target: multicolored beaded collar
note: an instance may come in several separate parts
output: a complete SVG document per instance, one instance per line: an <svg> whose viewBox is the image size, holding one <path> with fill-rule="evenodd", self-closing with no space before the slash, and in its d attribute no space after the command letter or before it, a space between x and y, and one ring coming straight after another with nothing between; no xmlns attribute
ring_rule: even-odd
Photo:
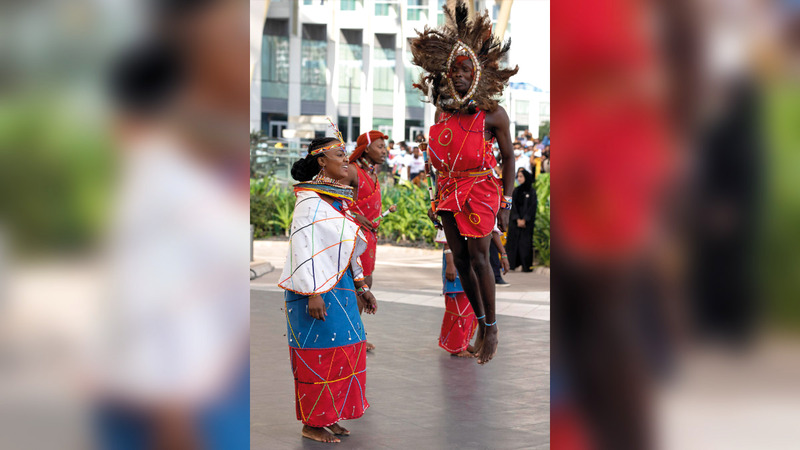
<svg viewBox="0 0 800 450"><path fill-rule="evenodd" d="M319 174L310 181L298 183L294 185L294 191L296 192L300 190L309 190L336 198L352 201L354 196L353 191L353 187L344 185L333 179Z"/></svg>

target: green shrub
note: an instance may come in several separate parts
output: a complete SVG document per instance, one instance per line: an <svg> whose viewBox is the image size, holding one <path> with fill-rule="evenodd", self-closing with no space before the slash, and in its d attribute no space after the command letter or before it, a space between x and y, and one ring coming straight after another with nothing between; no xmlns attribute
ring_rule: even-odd
<svg viewBox="0 0 800 450"><path fill-rule="evenodd" d="M258 179L250 179L250 186L251 199L250 204L250 223L254 225L254 238L262 238L279 235L287 235L290 228L295 199L293 192L288 188L280 186L271 176Z"/></svg>
<svg viewBox="0 0 800 450"><path fill-rule="evenodd" d="M550 267L550 175L546 173L539 175L535 182L538 204L534 227L533 238L533 245L537 253L539 261L546 266Z"/></svg>
<svg viewBox="0 0 800 450"><path fill-rule="evenodd" d="M383 218L377 232L379 237L390 241L409 243L416 242L434 245L436 230L426 214L430 205L426 188L409 185L401 185L399 186L382 186L382 202L384 211L394 204L397 204L397 211Z"/></svg>

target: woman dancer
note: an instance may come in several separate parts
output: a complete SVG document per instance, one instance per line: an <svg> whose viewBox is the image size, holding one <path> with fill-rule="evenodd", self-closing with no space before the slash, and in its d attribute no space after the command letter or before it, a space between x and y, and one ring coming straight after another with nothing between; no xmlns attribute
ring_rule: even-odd
<svg viewBox="0 0 800 450"><path fill-rule="evenodd" d="M365 284L358 257L366 248L366 240L359 225L347 210L352 201L353 189L340 183L347 176L348 164L344 143L340 138L316 138L309 147L309 154L292 167L292 177L301 183L295 185L296 202L287 257L279 284L285 291L285 308L291 364L295 382L296 409L297 419L303 422L302 436L320 442L340 442L336 436L350 433L337 422L361 417L369 405L365 397L366 342L364 329L358 310L357 295L363 299L368 313L376 313L376 300Z"/></svg>

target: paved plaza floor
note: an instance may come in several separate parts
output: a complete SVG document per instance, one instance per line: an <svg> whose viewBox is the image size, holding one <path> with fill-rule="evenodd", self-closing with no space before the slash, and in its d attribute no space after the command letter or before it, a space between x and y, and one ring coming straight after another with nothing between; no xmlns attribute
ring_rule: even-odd
<svg viewBox="0 0 800 450"><path fill-rule="evenodd" d="M280 244L261 244L262 257L274 257L275 270L251 283L251 449L337 448L388 449L549 449L550 352L549 281L544 275L513 273L506 277L513 284L507 288L498 288L498 306L502 300L507 313L497 316L501 342L495 359L483 367L473 360L453 357L436 345L444 311L444 300L439 294L441 286L440 252L406 249L379 249L374 288L379 305L378 314L363 317L369 340L377 346L376 350L368 353L366 395L371 406L360 419L341 422L352 432L338 444L323 444L300 437L301 424L296 418L283 307L283 293L275 286L282 262L278 257ZM381 265L380 252L391 253L385 261L394 265Z"/></svg>

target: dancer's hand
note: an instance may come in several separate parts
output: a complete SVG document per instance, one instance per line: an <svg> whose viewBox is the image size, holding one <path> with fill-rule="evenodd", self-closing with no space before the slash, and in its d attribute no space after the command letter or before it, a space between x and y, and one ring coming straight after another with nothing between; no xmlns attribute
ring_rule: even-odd
<svg viewBox="0 0 800 450"><path fill-rule="evenodd" d="M320 295L313 295L309 297L308 306L308 312L311 317L315 319L325 321L325 316L327 315L325 303Z"/></svg>
<svg viewBox="0 0 800 450"><path fill-rule="evenodd" d="M355 214L355 219L359 222L360 226L370 231L375 231L374 225L373 225L372 221L371 221L364 216L359 214Z"/></svg>
<svg viewBox="0 0 800 450"><path fill-rule="evenodd" d="M377 310L377 302L374 296L371 291L367 291L360 296L365 305L365 312L368 314L375 314Z"/></svg>
<svg viewBox="0 0 800 450"><path fill-rule="evenodd" d="M510 264L508 260L507 255L504 253L500 259L502 268L503 270L503 274L507 274L510 269Z"/></svg>
<svg viewBox="0 0 800 450"><path fill-rule="evenodd" d="M389 206L389 211L393 213L396 212L397 208L397 206L396 204Z"/></svg>
<svg viewBox="0 0 800 450"><path fill-rule="evenodd" d="M525 219L517 219L517 226L520 228L524 228L526 227L526 223Z"/></svg>
<svg viewBox="0 0 800 450"><path fill-rule="evenodd" d="M455 281L457 272L453 264L447 264L446 267L445 272L445 276L446 280L451 282Z"/></svg>
<svg viewBox="0 0 800 450"><path fill-rule="evenodd" d="M501 232L506 232L508 229L509 218L510 214L510 210L501 208L498 214L497 219L497 226Z"/></svg>
<svg viewBox="0 0 800 450"><path fill-rule="evenodd" d="M428 213L427 213L429 218L437 228L441 229L441 224L438 220L435 213L432 208L429 208Z"/></svg>

